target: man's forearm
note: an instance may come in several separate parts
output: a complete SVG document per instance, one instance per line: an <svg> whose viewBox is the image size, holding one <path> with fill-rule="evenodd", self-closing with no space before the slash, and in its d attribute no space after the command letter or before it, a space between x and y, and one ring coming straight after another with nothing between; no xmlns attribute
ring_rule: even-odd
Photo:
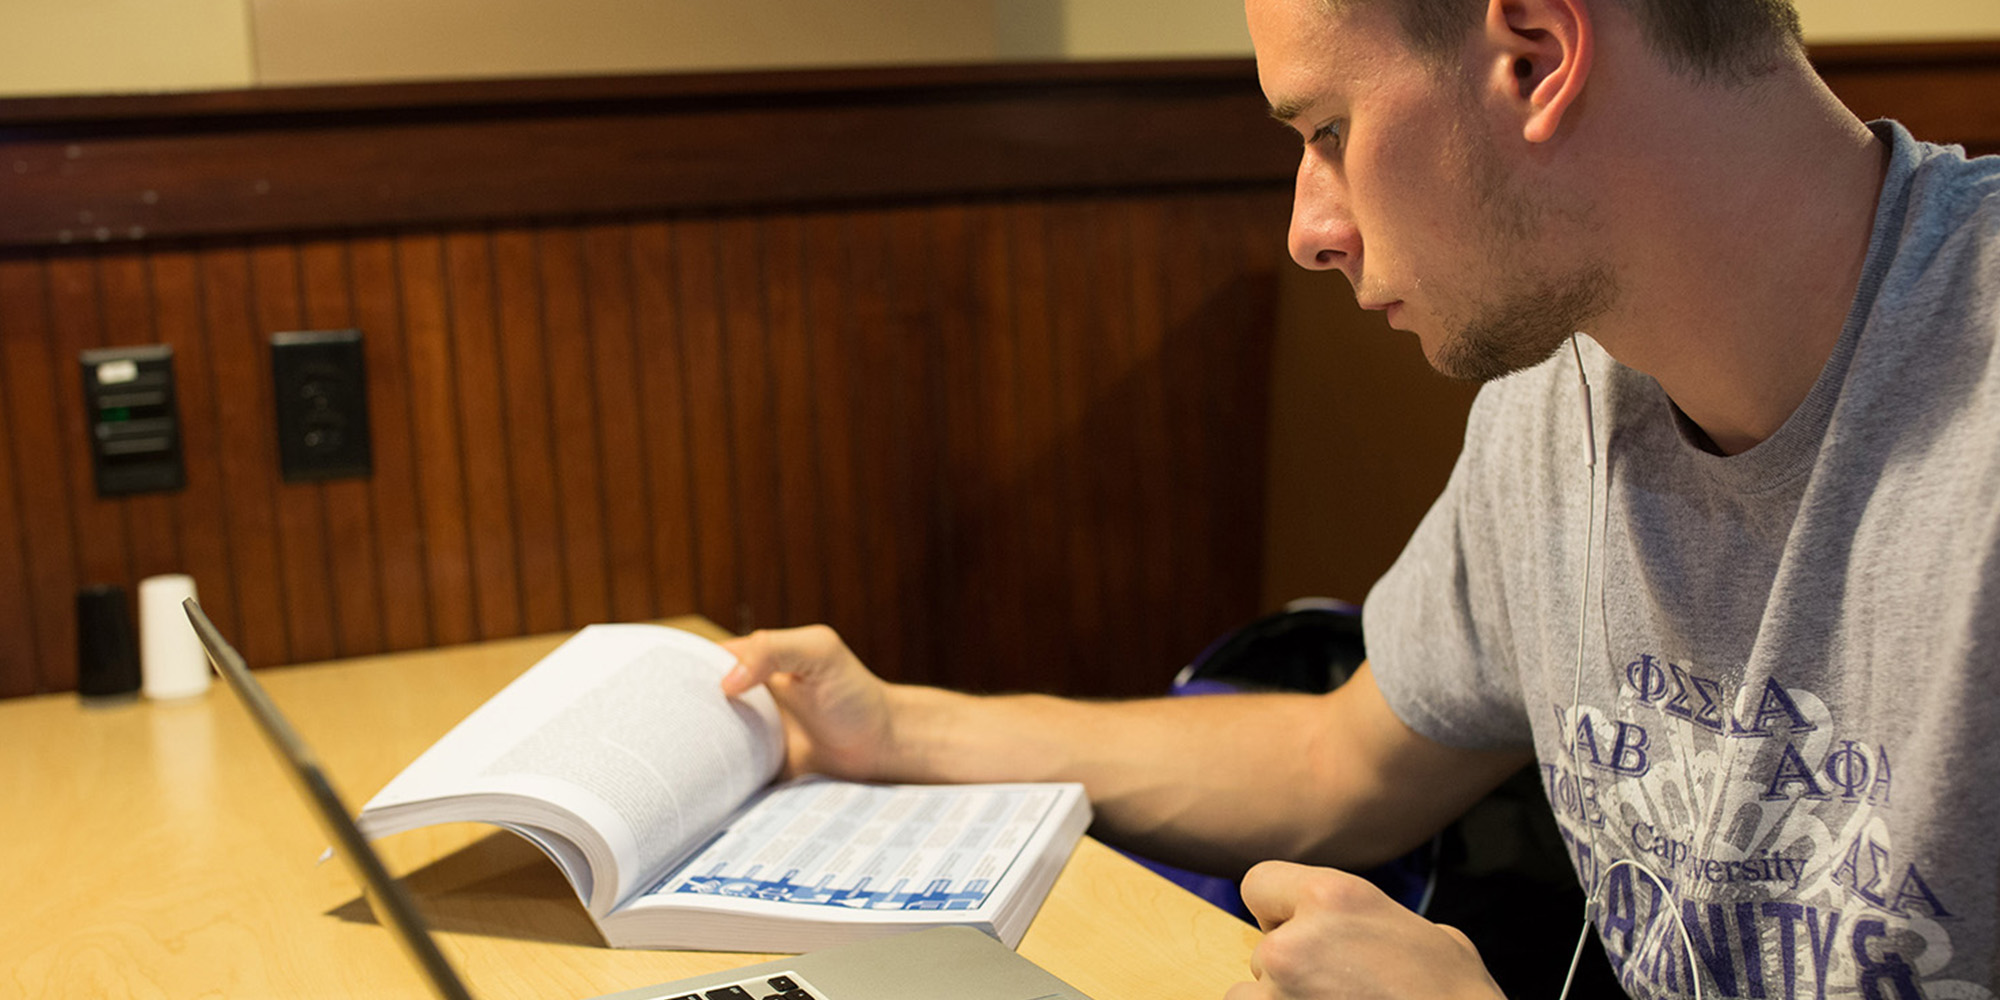
<svg viewBox="0 0 2000 1000"><path fill-rule="evenodd" d="M1281 857L1359 867L1391 858L1429 834L1393 816L1369 816L1383 793L1332 725L1340 713L1323 697L1287 694L1253 694L1115 702L1086 702L1036 695L979 697L926 688L897 687L892 694L895 748L890 760L890 780L970 782L1066 780L1084 783L1096 808L1100 836L1159 859L1232 875L1260 860Z"/></svg>

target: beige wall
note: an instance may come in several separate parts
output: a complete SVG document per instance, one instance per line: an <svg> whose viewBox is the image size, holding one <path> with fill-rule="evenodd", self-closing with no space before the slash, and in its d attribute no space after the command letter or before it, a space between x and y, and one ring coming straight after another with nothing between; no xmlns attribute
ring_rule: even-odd
<svg viewBox="0 0 2000 1000"><path fill-rule="evenodd" d="M506 0L254 0L254 52L260 84L286 84L375 80L602 74L629 72L992 60L996 49L991 0Z"/></svg>
<svg viewBox="0 0 2000 1000"><path fill-rule="evenodd" d="M1251 48L1240 0L1065 0L1060 5L1064 34L1062 56L1080 59L1113 59L1155 57L1196 57L1216 55L1249 55Z"/></svg>
<svg viewBox="0 0 2000 1000"><path fill-rule="evenodd" d="M1249 46L1237 0L0 0L0 96L231 88L294 83L1013 59L1174 57L1248 54ZM2000 36L2000 0L1797 0L1810 41L1822 42Z"/></svg>
<svg viewBox="0 0 2000 1000"><path fill-rule="evenodd" d="M1820 43L1950 39L1955 38L2000 38L2000 0L1901 0L1892 4L1878 0L1795 0L1808 41Z"/></svg>
<svg viewBox="0 0 2000 1000"><path fill-rule="evenodd" d="M1249 54L1250 45L1239 3L1221 0L1052 0L1062 8L1061 19L1065 34L1062 54L1072 58L1118 58L1167 55ZM1963 38L2000 38L2000 0L1806 0L1795 0L1808 41L1822 43Z"/></svg>
<svg viewBox="0 0 2000 1000"><path fill-rule="evenodd" d="M250 60L250 33L245 0L0 0L0 96L22 95L242 88L254 83Z"/></svg>

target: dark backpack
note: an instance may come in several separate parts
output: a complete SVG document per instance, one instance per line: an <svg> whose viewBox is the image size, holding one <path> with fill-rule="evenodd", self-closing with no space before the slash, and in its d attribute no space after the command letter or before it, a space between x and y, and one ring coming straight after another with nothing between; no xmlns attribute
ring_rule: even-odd
<svg viewBox="0 0 2000 1000"><path fill-rule="evenodd" d="M1459 928L1473 941L1506 996L1557 996L1581 926L1584 900L1533 764L1517 772L1426 844L1382 867L1358 873L1420 916ZM1177 696L1250 691L1327 692L1347 681L1367 657L1359 609L1347 603L1314 599L1296 602L1217 639L1174 679L1170 691ZM1135 858L1143 864L1245 920L1251 920L1234 881ZM1624 997L1594 938L1570 994L1571 1000Z"/></svg>

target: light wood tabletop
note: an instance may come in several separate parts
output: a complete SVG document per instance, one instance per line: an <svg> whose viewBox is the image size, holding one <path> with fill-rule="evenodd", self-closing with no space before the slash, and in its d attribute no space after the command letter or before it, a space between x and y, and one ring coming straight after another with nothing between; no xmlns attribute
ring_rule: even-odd
<svg viewBox="0 0 2000 1000"><path fill-rule="evenodd" d="M186 701L93 705L65 693L0 703L0 997L424 997L428 990L371 912L342 864L318 862L327 841L246 714L220 684ZM490 827L460 824L413 831L377 843L392 870L403 876L447 954L478 997L583 997L743 964L764 957L606 948L556 867L524 841ZM1095 998L1216 998L1247 972L1254 930L1087 837L1077 849L1019 948L1022 953ZM447 729L565 638L560 634L260 671L258 676L322 760L351 809L356 807ZM718 636L713 624L688 618L670 623Z"/></svg>

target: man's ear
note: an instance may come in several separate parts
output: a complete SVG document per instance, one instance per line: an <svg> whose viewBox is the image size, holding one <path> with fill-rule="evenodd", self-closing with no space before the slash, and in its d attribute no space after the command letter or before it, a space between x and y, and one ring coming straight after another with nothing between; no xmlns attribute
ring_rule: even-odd
<svg viewBox="0 0 2000 1000"><path fill-rule="evenodd" d="M1587 0L1489 0L1484 31L1491 56L1492 84L1506 93L1522 115L1522 137L1533 144L1553 139L1564 117L1580 97L1591 70L1595 38Z"/></svg>

